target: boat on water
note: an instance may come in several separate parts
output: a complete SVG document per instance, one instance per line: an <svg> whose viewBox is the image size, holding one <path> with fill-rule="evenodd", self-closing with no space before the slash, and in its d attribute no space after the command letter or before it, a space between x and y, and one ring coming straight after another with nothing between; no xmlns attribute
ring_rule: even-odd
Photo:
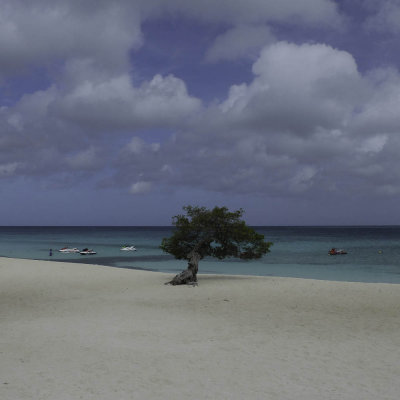
<svg viewBox="0 0 400 400"><path fill-rule="evenodd" d="M58 250L58 251L62 253L78 253L81 251L77 248L74 248L64 247Z"/></svg>
<svg viewBox="0 0 400 400"><path fill-rule="evenodd" d="M86 248L82 250L79 253L82 255L92 255L97 254L94 250Z"/></svg>
<svg viewBox="0 0 400 400"><path fill-rule="evenodd" d="M119 249L122 251L136 251L137 249L136 250L135 246L131 245L124 245Z"/></svg>
<svg viewBox="0 0 400 400"><path fill-rule="evenodd" d="M345 250L341 249L332 248L329 252L328 254L331 255L344 255L348 253Z"/></svg>

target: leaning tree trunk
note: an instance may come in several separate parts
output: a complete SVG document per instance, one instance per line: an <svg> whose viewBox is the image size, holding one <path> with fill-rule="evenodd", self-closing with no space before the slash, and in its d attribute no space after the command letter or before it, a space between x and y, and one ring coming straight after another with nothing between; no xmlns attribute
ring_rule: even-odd
<svg viewBox="0 0 400 400"><path fill-rule="evenodd" d="M200 254L197 251L193 250L188 254L188 265L187 269L183 271L179 274L175 276L172 280L166 283L167 284L175 285L190 284L196 284L197 280L198 264L201 258Z"/></svg>

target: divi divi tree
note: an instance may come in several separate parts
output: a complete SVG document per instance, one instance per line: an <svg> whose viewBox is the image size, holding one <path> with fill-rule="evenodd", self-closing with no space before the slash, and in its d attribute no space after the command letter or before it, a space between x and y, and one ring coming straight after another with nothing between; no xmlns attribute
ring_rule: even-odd
<svg viewBox="0 0 400 400"><path fill-rule="evenodd" d="M185 214L174 216L172 221L175 229L171 237L163 239L160 247L163 251L172 255L177 259L188 259L188 268L167 283L174 285L185 284L192 284L197 282L198 265L200 260L207 256L221 259L232 257L243 259L258 259L270 251L271 242L266 242L263 235L258 233L246 224L242 217L244 211L241 209L231 212L225 207L216 207L211 210L204 207L192 206L183 207Z"/></svg>

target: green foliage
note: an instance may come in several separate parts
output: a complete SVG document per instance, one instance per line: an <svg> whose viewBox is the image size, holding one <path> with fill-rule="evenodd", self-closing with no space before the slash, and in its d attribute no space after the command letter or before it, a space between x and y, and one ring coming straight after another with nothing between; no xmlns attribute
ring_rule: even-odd
<svg viewBox="0 0 400 400"><path fill-rule="evenodd" d="M173 224L176 228L172 236L168 238L164 238L160 247L164 252L174 255L178 259L187 259L189 254L194 250L203 258L209 256L221 259L228 257L235 257L243 259L253 259L260 258L265 254L269 252L269 247L273 244L270 242L265 242L264 237L246 224L241 218L243 214L243 209L231 212L225 207L216 207L211 210L204 207L190 206L183 207L186 214L173 217Z"/></svg>

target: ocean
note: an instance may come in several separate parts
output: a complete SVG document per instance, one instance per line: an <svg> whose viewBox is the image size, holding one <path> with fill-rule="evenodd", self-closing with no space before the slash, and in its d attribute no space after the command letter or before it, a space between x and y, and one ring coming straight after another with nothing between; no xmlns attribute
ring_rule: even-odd
<svg viewBox="0 0 400 400"><path fill-rule="evenodd" d="M295 227L254 227L258 232L264 234L266 239L274 243L269 254L259 260L246 261L234 259L219 260L209 259L202 260L199 265L199 273L216 274L230 274L289 277L342 281L400 283L400 226ZM167 237L172 233L172 227L0 227L0 256L5 257L97 264L122 268L141 269L164 272L175 274L186 268L186 261L176 260L171 256L162 252L159 248L162 238ZM76 254L62 254L57 250L65 246L82 249L86 247L94 249L98 254L87 256ZM331 256L327 252L333 247L347 250L347 254ZM136 245L137 252L124 252L119 249L124 244ZM52 255L48 252L52 248Z"/></svg>

